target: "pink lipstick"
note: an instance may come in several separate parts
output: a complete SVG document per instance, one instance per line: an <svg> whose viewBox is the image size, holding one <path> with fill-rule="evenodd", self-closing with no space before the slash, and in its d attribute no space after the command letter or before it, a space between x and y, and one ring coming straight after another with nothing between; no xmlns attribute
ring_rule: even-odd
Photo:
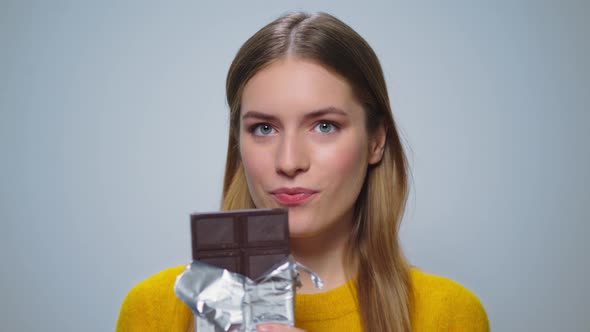
<svg viewBox="0 0 590 332"><path fill-rule="evenodd" d="M280 188L275 190L271 192L272 195L280 204L288 206L294 206L299 205L304 203L313 197L317 192L313 190L305 188L298 187L294 188Z"/></svg>

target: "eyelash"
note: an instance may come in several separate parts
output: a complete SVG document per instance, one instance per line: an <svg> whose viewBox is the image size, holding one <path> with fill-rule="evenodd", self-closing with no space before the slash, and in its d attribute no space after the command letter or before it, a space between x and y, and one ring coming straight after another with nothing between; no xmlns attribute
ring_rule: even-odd
<svg viewBox="0 0 590 332"><path fill-rule="evenodd" d="M277 131L276 130L271 124L267 123L257 123L252 125L248 128L248 132L256 136L267 136L271 134L264 134L258 133L257 135L256 131L263 126L268 126L273 130ZM340 129L340 126L334 122L330 121L322 120L323 121L319 121L314 125L314 129L323 124L327 124L331 126L332 126L333 129L329 132L325 133L320 131L315 131L324 134L330 134Z"/></svg>

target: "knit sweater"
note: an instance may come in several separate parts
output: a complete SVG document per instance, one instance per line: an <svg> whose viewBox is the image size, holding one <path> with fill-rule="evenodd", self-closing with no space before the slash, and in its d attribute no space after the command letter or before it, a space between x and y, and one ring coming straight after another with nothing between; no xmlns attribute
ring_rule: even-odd
<svg viewBox="0 0 590 332"><path fill-rule="evenodd" d="M412 268L411 273L414 295L411 317L414 332L453 331L486 332L490 330L486 313L478 298L469 290L456 282L444 277L437 276ZM176 297L173 288L176 277L184 270L184 265L163 270L139 283L129 291L122 305L117 323L117 332L187 331L192 313L188 307ZM295 303L296 326L310 332L327 332L362 331L361 326L355 287L351 280L343 285L322 293L310 294L296 294Z"/></svg>

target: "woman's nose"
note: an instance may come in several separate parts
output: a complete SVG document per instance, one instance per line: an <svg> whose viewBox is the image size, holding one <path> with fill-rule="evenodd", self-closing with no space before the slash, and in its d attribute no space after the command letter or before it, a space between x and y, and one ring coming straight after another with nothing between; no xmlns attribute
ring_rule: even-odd
<svg viewBox="0 0 590 332"><path fill-rule="evenodd" d="M310 165L307 148L304 141L299 138L295 135L291 135L287 136L283 136L276 152L276 171L280 174L289 177L294 177L300 173L307 171Z"/></svg>

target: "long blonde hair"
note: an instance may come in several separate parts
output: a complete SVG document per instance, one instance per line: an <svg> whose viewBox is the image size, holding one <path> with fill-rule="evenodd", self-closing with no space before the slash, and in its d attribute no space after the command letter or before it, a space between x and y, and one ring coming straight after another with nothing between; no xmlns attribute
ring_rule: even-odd
<svg viewBox="0 0 590 332"><path fill-rule="evenodd" d="M408 265L401 248L398 233L408 193L407 160L391 111L386 85L379 61L369 44L350 27L338 19L326 13L310 14L298 12L284 15L259 30L240 48L228 72L226 83L227 101L230 107L230 129L223 189L222 210L255 208L248 190L238 144L240 123L239 122L242 92L247 82L260 70L274 61L290 56L313 60L342 75L351 85L356 96L365 108L368 133L374 133L379 126L386 125L386 144L382 160L369 168L364 184L355 206L355 220L347 255L348 263L356 268L355 278L362 324L365 331L386 331L411 332L411 282Z"/></svg>

